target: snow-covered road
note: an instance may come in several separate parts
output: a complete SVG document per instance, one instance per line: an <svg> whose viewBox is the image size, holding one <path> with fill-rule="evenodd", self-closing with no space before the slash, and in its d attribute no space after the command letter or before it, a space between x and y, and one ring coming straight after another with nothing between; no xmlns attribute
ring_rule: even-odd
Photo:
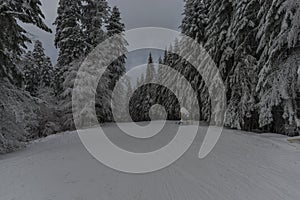
<svg viewBox="0 0 300 200"><path fill-rule="evenodd" d="M0 200L249 200L300 200L300 144L287 142L287 137L269 134L260 135L230 130L224 130L220 140L214 150L207 158L200 161L197 157L201 142L205 133L205 127L200 129L196 140L187 153L175 163L169 167L153 173L138 175L127 174L115 171L105 166L93 158L85 149L76 133L66 133L46 138L32 144L27 149L11 154L0 156ZM167 126L157 139L163 145L178 126L173 123L168 123ZM138 148L138 144L133 145L129 140L115 135L115 139L123 142L124 147L129 149L133 146ZM120 131L111 123L104 128L115 134ZM141 147L147 147L146 142ZM157 143L157 147L162 145Z"/></svg>

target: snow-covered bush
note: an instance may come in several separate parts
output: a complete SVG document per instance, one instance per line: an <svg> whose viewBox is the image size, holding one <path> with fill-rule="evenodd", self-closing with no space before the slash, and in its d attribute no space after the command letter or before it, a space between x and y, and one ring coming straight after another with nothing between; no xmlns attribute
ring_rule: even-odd
<svg viewBox="0 0 300 200"><path fill-rule="evenodd" d="M25 142L40 137L45 136L59 132L59 127L56 123L57 118L53 109L44 101L40 99L32 97L29 93L21 90L15 86L11 84L6 81L0 81L0 89L1 93L0 100L0 153L5 153L13 151L23 146Z"/></svg>

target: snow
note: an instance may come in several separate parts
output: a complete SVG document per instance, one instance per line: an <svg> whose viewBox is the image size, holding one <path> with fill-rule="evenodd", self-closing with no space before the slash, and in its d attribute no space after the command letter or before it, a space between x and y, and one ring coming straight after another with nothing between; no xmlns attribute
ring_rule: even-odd
<svg viewBox="0 0 300 200"><path fill-rule="evenodd" d="M296 143L289 143L286 136L270 134L257 135L253 133L229 130L225 129L218 143L212 153L206 158L201 160L197 158L201 142L205 135L206 127L200 127L199 133L193 145L184 156L168 168L152 173L140 175L134 175L118 172L106 167L91 156L82 145L75 131L53 136L31 143L27 149L14 153L0 156L0 199L7 200L94 200L120 200L150 200L154 199L161 200L251 200L298 200L300 196L300 145ZM127 139L117 134L120 130L113 124L108 124L104 126L105 131L109 131L113 139L123 143L125 149L132 147L131 138ZM178 127L172 122L168 122L161 135L158 143L164 143L168 138ZM138 148L144 148L143 144L134 146Z"/></svg>

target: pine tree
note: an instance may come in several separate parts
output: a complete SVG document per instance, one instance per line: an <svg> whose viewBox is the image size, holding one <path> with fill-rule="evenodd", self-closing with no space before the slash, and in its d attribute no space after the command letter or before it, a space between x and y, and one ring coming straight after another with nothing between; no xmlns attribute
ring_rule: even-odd
<svg viewBox="0 0 300 200"><path fill-rule="evenodd" d="M27 35L27 31L19 25L18 20L25 23L29 23L34 25L48 32L52 31L47 27L43 21L44 16L40 8L41 4L39 0L32 1L24 0L11 0L9 1L0 1L0 23L2 30L0 33L0 77L9 79L13 83L20 84L21 80L21 74L19 70L15 64L20 58L24 51L23 50L26 46L25 42L31 42Z"/></svg>
<svg viewBox="0 0 300 200"><path fill-rule="evenodd" d="M204 40L205 34L205 29L207 25L208 21L207 15L208 11L207 6L203 0L186 0L185 8L183 13L184 17L182 21L181 30L183 34L197 40L199 42Z"/></svg>
<svg viewBox="0 0 300 200"><path fill-rule="evenodd" d="M58 64L57 65L61 67L65 66L69 64L76 59L80 58L84 53L86 49L86 42L84 41L84 37L83 32L80 26L80 21L82 12L81 7L81 0L60 0L59 5L57 12L58 15L55 21L54 25L56 25L55 45L59 50Z"/></svg>
<svg viewBox="0 0 300 200"><path fill-rule="evenodd" d="M81 62L81 60L76 60L66 66L67 71L65 73L66 76L63 80L62 88L63 88L62 92L59 95L60 102L59 103L59 107L62 113L62 118L61 122L63 130L73 130L75 129L75 125L73 120L72 101L72 93L74 86L74 82L77 76L77 73L79 69ZM60 69L56 71L60 72Z"/></svg>
<svg viewBox="0 0 300 200"><path fill-rule="evenodd" d="M227 49L228 45L226 41L226 39L231 21L232 13L233 9L231 0L213 0L208 3L208 1L206 1L208 8L208 20L206 30L205 40L205 44L204 46L211 56L216 63L219 64L221 57L224 51ZM223 73L223 77L224 75L225 77L229 70L225 68L226 69L221 69Z"/></svg>
<svg viewBox="0 0 300 200"><path fill-rule="evenodd" d="M55 44L56 48L59 48L59 54L56 67L55 68L56 73L54 86L55 94L58 95L63 92L63 84L67 74L65 74L68 70L66 67L75 60L80 59L84 55L87 48L87 45L81 25L82 5L82 0L59 0L59 6L57 12L58 15L54 23L56 26Z"/></svg>
<svg viewBox="0 0 300 200"><path fill-rule="evenodd" d="M85 39L88 44L88 48L86 53L88 53L105 39L106 35L105 31L103 30L103 26L104 24L107 20L109 16L109 8L108 4L106 0L85 0L82 6L83 10L82 23L83 28L86 39Z"/></svg>
<svg viewBox="0 0 300 200"><path fill-rule="evenodd" d="M51 87L53 83L54 68L53 67L50 57L46 57L44 63L41 73L41 76L43 84L44 85L47 87Z"/></svg>
<svg viewBox="0 0 300 200"><path fill-rule="evenodd" d="M122 34L125 30L125 26L121 21L121 15L119 10L117 7L113 7L110 17L108 18L106 27L107 31L107 35L110 37L115 35L119 36L114 40L115 46L112 48L116 49L116 53L122 52L126 52L127 51L126 46L128 45ZM119 79L126 71L125 64L126 56L122 55L109 66L109 71L112 76L111 79L110 89L113 90L113 88L116 83Z"/></svg>
<svg viewBox="0 0 300 200"><path fill-rule="evenodd" d="M146 83L149 83L154 79L155 75L155 70L153 60L152 55L150 52L148 59L148 63L146 73L146 80L145 78Z"/></svg>
<svg viewBox="0 0 300 200"><path fill-rule="evenodd" d="M257 82L257 60L256 49L259 43L254 39L256 37L258 22L257 17L259 6L259 2L256 0L248 0L244 1L234 1L232 5L233 9L231 22L227 36L227 41L228 47L223 53L220 63L220 69L228 69L225 79L226 84L228 89L227 94L228 107L227 112L226 125L232 128L245 129L250 129L254 126L257 126L257 121L255 117L257 112L256 107L256 96L255 89Z"/></svg>
<svg viewBox="0 0 300 200"><path fill-rule="evenodd" d="M37 40L35 43L34 48L32 54L35 63L38 67L38 71L37 73L39 74L38 81L40 86L48 87L50 86L52 82L53 70L52 64L49 57L46 56L44 50L43 46L41 41Z"/></svg>
<svg viewBox="0 0 300 200"><path fill-rule="evenodd" d="M126 72L125 63L126 58L125 54L120 56L120 52L127 52L126 46L128 45L127 42L123 36L123 32L125 31L125 25L121 21L121 15L119 9L114 6L106 22L107 36L110 37L114 36L113 46L109 46L108 48L110 55L117 55L119 56L116 60L111 63L103 76L109 81L108 88L109 86L109 96L108 100L110 101L112 93L116 85L116 84L125 73ZM102 108L106 107L112 110L110 102L105 102L100 99L100 101L97 101L97 110L100 112ZM112 112L110 112L101 114L101 121L112 121L113 119ZM98 91L99 95L104 92ZM117 94L120 96L125 96L122 94ZM117 101L113 103L118 103ZM112 106L117 106L116 104ZM102 116L105 115L105 117ZM117 90L120 91L122 90Z"/></svg>
<svg viewBox="0 0 300 200"><path fill-rule="evenodd" d="M30 92L31 95L36 96L37 94L39 84L40 76L39 71L39 67L35 61L34 58L33 53L30 51L24 55L24 56L22 60L23 70L22 68L23 73L24 85L26 91Z"/></svg>
<svg viewBox="0 0 300 200"><path fill-rule="evenodd" d="M128 76L124 76L118 84L117 86L116 86L119 91L120 92L114 93L118 96L115 96L112 102L114 115L114 120L117 122L127 122L131 121L131 119L129 115L130 100L133 94L133 90L130 79Z"/></svg>
<svg viewBox="0 0 300 200"><path fill-rule="evenodd" d="M52 82L53 70L51 62L49 57L45 56L44 49L41 42L38 39L35 43L34 48L32 52L30 51L24 55L24 58L22 59L23 71L24 76L23 77L25 85L25 89L31 93L31 95L36 96L39 89L43 87L50 87L50 86Z"/></svg>
<svg viewBox="0 0 300 200"><path fill-rule="evenodd" d="M205 43L207 35L207 30L209 19L208 10L209 12L209 3L205 1L201 0L188 0L185 5L184 18L181 26L181 30L184 35L188 36L198 43L197 45ZM191 64L183 60L177 65L178 70L184 75L186 79L190 81L191 85L198 94L198 100L201 104L201 108L200 110L201 114L200 118L203 120L209 120L210 116L210 103L206 83L202 80L202 76L194 68ZM191 46L191 39L185 39L180 41L181 47L180 51L182 56L189 57L193 53L193 49ZM183 101L187 101L189 97L189 94L180 94L183 96L188 98ZM200 56L199 60L204 60Z"/></svg>
<svg viewBox="0 0 300 200"><path fill-rule="evenodd" d="M282 117L288 125L298 126L295 112L296 106L294 101L297 90L297 80L298 76L297 72L299 67L299 51L300 29L299 25L300 19L300 6L298 1L294 0L274 0L272 1L263 1L261 2L258 18L261 19L259 25L259 30L257 36L259 40L259 46L256 51L260 54L259 65L260 72L258 84L256 88L259 93L260 104L259 102L260 111L259 122L261 126L265 126L273 122L277 123L278 122L273 115L276 108L281 107L283 111Z"/></svg>

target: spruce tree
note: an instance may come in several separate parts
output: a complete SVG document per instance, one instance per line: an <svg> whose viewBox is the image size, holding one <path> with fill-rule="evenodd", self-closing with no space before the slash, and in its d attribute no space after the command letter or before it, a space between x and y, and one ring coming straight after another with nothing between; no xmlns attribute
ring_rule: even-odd
<svg viewBox="0 0 300 200"><path fill-rule="evenodd" d="M205 34L205 29L207 25L208 21L207 15L208 11L208 10L207 6L203 0L187 0L185 5L184 14L183 12L184 17L182 21L182 23L180 27L183 34L197 40L199 42L204 40Z"/></svg>
<svg viewBox="0 0 300 200"><path fill-rule="evenodd" d="M39 67L35 61L33 54L31 51L30 51L23 55L22 63L23 67L22 67L24 83L25 90L29 92L31 95L36 96L37 94L39 84L40 80Z"/></svg>
<svg viewBox="0 0 300 200"><path fill-rule="evenodd" d="M86 49L86 43L84 39L84 35L81 27L80 22L82 12L81 7L81 0L60 0L59 5L57 12L58 15L55 21L54 25L56 25L55 45L59 50L59 54L58 61L57 65L61 67L65 66L69 64L76 59L80 58L84 53Z"/></svg>
<svg viewBox="0 0 300 200"><path fill-rule="evenodd" d="M218 65L220 61L222 55L225 50L227 49L228 45L226 42L226 39L231 21L232 13L233 9L231 0L214 0L210 1L204 1L207 3L208 9L208 18L205 37L205 45L204 45L206 49L217 64ZM223 76L226 76L226 74L230 70L226 69L221 69L223 73Z"/></svg>
<svg viewBox="0 0 300 200"><path fill-rule="evenodd" d="M249 130L257 125L256 112L257 114L256 105L257 101L256 100L257 96L255 92L255 88L257 83L257 60L256 49L259 43L253 38L256 38L258 22L257 17L259 6L259 2L256 0L248 0L244 1L233 1L233 14L230 27L229 28L229 34L227 34L227 39L228 46L221 59L220 66L221 69L230 69L225 78L225 82L228 89L227 94L228 107L226 120L225 124L232 128L245 129Z"/></svg>
<svg viewBox="0 0 300 200"><path fill-rule="evenodd" d="M181 27L181 30L184 35L188 36L198 43L197 45L202 44L206 41L207 34L207 30L209 18L208 13L209 4L205 1L201 0L188 0L185 5L184 16ZM191 64L183 60L177 65L178 69L186 79L190 81L191 85L198 94L198 99L201 105L201 120L209 120L210 112L210 104L206 83L202 80L202 76L194 68ZM193 48L190 46L192 45L190 39L186 39L181 41L180 40L181 47L180 51L182 56L189 57L193 52ZM181 96L189 98L189 93ZM204 60L200 56L199 60ZM177 60L180 58L176 58Z"/></svg>
<svg viewBox="0 0 300 200"><path fill-rule="evenodd" d="M274 0L272 1L261 1L258 18L260 19L259 28L257 36L259 40L259 46L256 51L260 54L259 65L259 81L256 88L259 93L259 97L260 101L259 106L260 110L259 117L260 126L265 126L272 123L275 124L283 119L275 119L274 115L279 107L283 112L282 117L286 124L294 126L299 126L299 123L297 124L295 99L297 90L297 85L300 49L299 51L300 31L300 6L298 1L292 0Z"/></svg>
<svg viewBox="0 0 300 200"><path fill-rule="evenodd" d="M35 43L34 48L32 52L30 51L24 55L24 57L21 62L23 66L23 77L25 85L25 89L31 93L31 95L36 96L38 91L39 90L44 87L50 87L51 83L52 83L53 73L53 68L49 57L45 56L44 49L41 42L38 39Z"/></svg>
<svg viewBox="0 0 300 200"><path fill-rule="evenodd" d="M146 83L148 83L152 81L154 79L155 75L155 70L153 60L152 55L150 52L148 59L148 61L146 73L146 80L145 78Z"/></svg>
<svg viewBox="0 0 300 200"><path fill-rule="evenodd" d="M55 68L56 73L55 78L54 88L56 95L62 94L63 90L63 83L67 76L66 72L68 71L67 66L75 60L80 59L84 54L87 48L87 45L81 25L82 5L82 0L59 0L59 6L57 10L58 15L54 23L56 26L55 44L56 48L59 48L59 54L56 67Z"/></svg>
<svg viewBox="0 0 300 200"><path fill-rule="evenodd" d="M126 47L127 43L122 34L125 30L125 25L121 21L121 15L119 9L114 6L106 22L107 36L110 37L115 36L113 43L109 46L108 46L106 51L111 55L119 56L118 58L111 63L106 71L103 75L104 79L100 80L103 83L105 78L108 82L108 87L109 91L107 91L109 97L107 103L99 96L106 92L99 88L97 92L99 97L96 103L96 109L98 110L100 121L112 121L113 119L110 103L111 96L116 84L125 73L126 71L125 64L126 56L124 55L120 56L120 52L125 52L127 51ZM107 112L102 112L103 108L110 110ZM123 96L123 94L118 94L119 96ZM101 87L101 82L98 87ZM112 106L118 106L117 104ZM118 103L117 101L113 103Z"/></svg>
<svg viewBox="0 0 300 200"><path fill-rule="evenodd" d="M107 21L106 30L107 28L107 33L108 37L115 36L113 35L118 35L114 42L116 46L112 47L117 50L116 51L115 53L127 51L126 46L128 45L126 41L122 36L122 34L125 30L125 26L121 21L121 15L119 10L117 7L113 7L113 8L109 17ZM110 89L113 90L113 88L116 83L119 79L126 71L125 64L126 56L122 55L109 66L109 72L112 77L110 77L111 79Z"/></svg>
<svg viewBox="0 0 300 200"><path fill-rule="evenodd" d="M82 9L83 15L81 21L82 19L82 24L84 32L86 42L88 43L88 48L86 53L88 53L105 39L106 35L105 31L103 29L104 24L107 20L109 16L109 8L108 4L106 0L85 0L83 6L82 4Z"/></svg>
<svg viewBox="0 0 300 200"><path fill-rule="evenodd" d="M52 82L53 71L52 62L51 64L50 58L45 55L44 49L41 41L37 40L35 43L34 48L32 54L35 63L38 67L38 75L39 73L38 81L40 86L44 87L48 87L50 86Z"/></svg>

